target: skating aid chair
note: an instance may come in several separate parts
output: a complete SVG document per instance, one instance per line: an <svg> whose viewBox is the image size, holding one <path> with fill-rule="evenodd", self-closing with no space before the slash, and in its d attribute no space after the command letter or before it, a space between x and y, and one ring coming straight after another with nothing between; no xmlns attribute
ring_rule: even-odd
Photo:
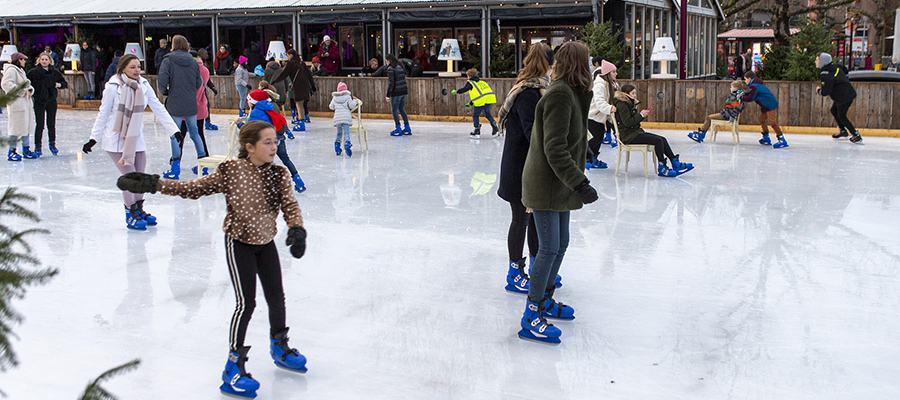
<svg viewBox="0 0 900 400"><path fill-rule="evenodd" d="M228 122L228 133L227 137L228 145L228 150L226 155L212 155L197 160L198 167L198 171L202 171L203 168L209 168L211 173L220 163L236 158L234 153L238 146L239 133L239 129L233 120Z"/></svg>
<svg viewBox="0 0 900 400"><path fill-rule="evenodd" d="M653 160L654 171L657 163L653 145L643 144L625 144L619 141L619 127L614 113L610 115L614 129L613 140L617 143L618 153L615 176L616 174L617 177L622 157L623 151L625 154L625 172L627 175L628 169L628 164L630 160L630 153L634 151L638 151L642 153L644 162L645 172L645 177L649 179L647 160L647 153L650 153Z"/></svg>
<svg viewBox="0 0 900 400"><path fill-rule="evenodd" d="M710 128L712 135L712 142L715 142L717 133L720 127L725 127L730 128L733 138L733 143L736 145L740 143L739 139L738 126L738 118L733 121L719 120L711 120Z"/></svg>
<svg viewBox="0 0 900 400"><path fill-rule="evenodd" d="M361 111L363 103L362 101L357 99L357 107L350 111L353 116L353 124L349 127L349 131L352 135L352 133L356 132L358 136L358 142L361 146L364 142L365 144L364 150L368 152L367 125L362 123ZM365 140L363 143L363 137Z"/></svg>

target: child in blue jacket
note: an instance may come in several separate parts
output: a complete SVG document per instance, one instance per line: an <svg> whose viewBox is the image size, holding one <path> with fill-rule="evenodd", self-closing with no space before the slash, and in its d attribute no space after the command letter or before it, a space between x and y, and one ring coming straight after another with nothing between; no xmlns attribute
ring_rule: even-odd
<svg viewBox="0 0 900 400"><path fill-rule="evenodd" d="M264 90L254 90L248 94L247 99L252 109L249 115L248 121L261 121L266 122L274 126L278 143L276 154L282 162L290 171L294 184L294 189L299 193L305 192L306 188L296 168L290 159L287 152L285 142L285 134L287 131L287 122L284 116L274 110L274 106L269 99L268 93ZM240 129L243 124L239 118L234 121Z"/></svg>
<svg viewBox="0 0 900 400"><path fill-rule="evenodd" d="M749 71L744 74L745 81L750 87L741 98L741 101L746 102L755 101L759 106L760 112L758 121L762 129L762 137L758 142L762 145L770 145L776 149L789 147L777 122L777 115L776 111L779 106L776 98L772 93L756 75L754 71ZM768 134L767 122L771 125L777 136L777 142L773 145Z"/></svg>

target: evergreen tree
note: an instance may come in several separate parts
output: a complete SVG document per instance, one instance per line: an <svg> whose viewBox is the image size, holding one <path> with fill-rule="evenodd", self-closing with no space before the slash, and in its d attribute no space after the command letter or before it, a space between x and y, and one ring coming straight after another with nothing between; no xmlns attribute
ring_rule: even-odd
<svg viewBox="0 0 900 400"><path fill-rule="evenodd" d="M797 81L817 81L819 77L818 67L815 63L815 59L821 52L830 54L834 51L833 34L825 24L820 24L813 20L808 20L800 27L800 31L789 38L792 50L782 80Z"/></svg>
<svg viewBox="0 0 900 400"><path fill-rule="evenodd" d="M601 24L589 23L585 26L583 40L588 46L592 56L599 55L605 60L614 64L617 66L617 79L630 79L631 75L631 62L626 62L624 58L624 52L621 29L614 29L613 21L608 21Z"/></svg>
<svg viewBox="0 0 900 400"><path fill-rule="evenodd" d="M516 56L515 58L515 45L509 43L503 35L495 29L492 29L490 41L491 47L491 56L489 68L490 72L492 78L512 78L517 76L517 72L515 69Z"/></svg>

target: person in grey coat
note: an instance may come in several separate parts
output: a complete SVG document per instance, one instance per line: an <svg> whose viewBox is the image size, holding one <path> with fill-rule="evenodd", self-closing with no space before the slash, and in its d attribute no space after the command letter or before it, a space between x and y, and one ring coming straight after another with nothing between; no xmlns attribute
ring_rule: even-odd
<svg viewBox="0 0 900 400"><path fill-rule="evenodd" d="M197 120L198 109L197 92L203 85L198 63L189 53L190 46L185 36L177 35L172 40L172 50L162 62L157 80L157 88L162 95L167 96L165 103L167 110L178 126L183 119L197 152L198 159L208 156L197 127ZM180 171L180 162L184 137L184 133L178 132L171 137L172 156L170 160L171 169L162 175L167 179L179 179Z"/></svg>

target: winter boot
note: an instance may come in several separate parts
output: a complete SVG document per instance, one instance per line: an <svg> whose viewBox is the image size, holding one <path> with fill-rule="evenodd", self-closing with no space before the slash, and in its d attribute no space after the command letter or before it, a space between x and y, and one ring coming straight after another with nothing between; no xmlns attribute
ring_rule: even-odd
<svg viewBox="0 0 900 400"><path fill-rule="evenodd" d="M556 280L555 280L554 285L557 289L563 286L561 282L562 278L561 275L557 274ZM535 261L535 257L533 257L529 256L530 265L529 272L531 267L533 267Z"/></svg>
<svg viewBox="0 0 900 400"><path fill-rule="evenodd" d="M304 183L300 177L299 174L295 174L292 178L295 184L294 189L299 193L303 193L306 189L306 187Z"/></svg>
<svg viewBox="0 0 900 400"><path fill-rule="evenodd" d="M340 142L335 141L337 142L334 142L334 149L337 156L340 156L342 153Z"/></svg>
<svg viewBox="0 0 900 400"><path fill-rule="evenodd" d="M352 153L351 149L352 145L351 142L347 141L346 141L344 145L345 152L348 157L352 157Z"/></svg>
<svg viewBox="0 0 900 400"><path fill-rule="evenodd" d="M789 147L788 143L786 141L783 136L777 136L777 141L773 146L774 149L777 149Z"/></svg>
<svg viewBox="0 0 900 400"><path fill-rule="evenodd" d="M23 157L26 159L36 159L40 157L40 155L35 153L31 151L29 146L23 146Z"/></svg>
<svg viewBox="0 0 900 400"><path fill-rule="evenodd" d="M666 161L660 161L658 164L658 176L663 177L674 177L678 176L678 172L668 168L668 167L665 162Z"/></svg>
<svg viewBox="0 0 900 400"><path fill-rule="evenodd" d="M762 133L762 136L759 142L762 145L772 145L770 138L768 133Z"/></svg>
<svg viewBox="0 0 900 400"><path fill-rule="evenodd" d="M13 162L22 160L22 156L18 155L16 150L14 149L9 149L8 154L8 161L13 161Z"/></svg>
<svg viewBox="0 0 900 400"><path fill-rule="evenodd" d="M541 314L542 306L536 303L527 300L526 309L520 322L521 329L517 335L522 339L552 344L559 344L562 331L546 321L546 320Z"/></svg>
<svg viewBox="0 0 900 400"><path fill-rule="evenodd" d="M695 167L690 163L684 163L679 160L680 155L676 155L674 159L671 159L672 169L676 171L679 175L687 172L693 169Z"/></svg>
<svg viewBox="0 0 900 400"><path fill-rule="evenodd" d="M411 129L409 125L405 125L402 131L402 134L405 135L412 135Z"/></svg>
<svg viewBox="0 0 900 400"><path fill-rule="evenodd" d="M688 134L688 137L698 143L702 143L705 138L706 135L706 131L698 130L692 132Z"/></svg>
<svg viewBox="0 0 900 400"><path fill-rule="evenodd" d="M205 123L205 129L210 131L214 131L218 130L218 129L217 125L213 125L209 120L206 120Z"/></svg>
<svg viewBox="0 0 900 400"><path fill-rule="evenodd" d="M307 372L306 363L306 358L295 349L289 347L287 333L289 328L285 328L272 336L271 335L270 353L276 366L293 371L303 373Z"/></svg>
<svg viewBox="0 0 900 400"><path fill-rule="evenodd" d="M59 150L57 148L55 142L50 142L49 144L49 148L51 152L54 156L58 155Z"/></svg>
<svg viewBox="0 0 900 400"><path fill-rule="evenodd" d="M140 200L135 202L136 210L131 212L132 214L145 221L147 226L157 226L157 218L146 212L145 212L143 208L144 200Z"/></svg>
<svg viewBox="0 0 900 400"><path fill-rule="evenodd" d="M855 131L853 135L849 139L851 143L862 145L864 144L861 135L858 131Z"/></svg>
<svg viewBox="0 0 900 400"><path fill-rule="evenodd" d="M128 229L141 230L146 230L147 222L140 218L138 215L137 205L135 204L128 206L124 206L125 210L126 220L126 225Z"/></svg>
<svg viewBox="0 0 900 400"><path fill-rule="evenodd" d="M251 347L247 346L235 351L229 352L228 360L222 375L223 384L219 387L223 393L236 396L248 398L254 398L257 396L256 392L260 386L259 382L254 379L245 369L245 362L248 360L247 353Z"/></svg>
<svg viewBox="0 0 900 400"><path fill-rule="evenodd" d="M193 166L191 170L194 175L198 175L198 172L203 172L202 173L202 175L205 176L209 174L209 169L208 167L204 167L203 166L202 171L199 171L198 168L200 166Z"/></svg>
<svg viewBox="0 0 900 400"><path fill-rule="evenodd" d="M546 318L551 318L565 320L571 320L575 319L573 308L560 302L556 302L553 298L554 293L556 288L555 287L544 293L544 298L541 303L542 315Z"/></svg>
<svg viewBox="0 0 900 400"><path fill-rule="evenodd" d="M178 180L180 176L180 160L173 160L170 164L170 170L163 173L163 176L165 179Z"/></svg>
<svg viewBox="0 0 900 400"><path fill-rule="evenodd" d="M401 136L403 135L403 131L401 128L400 124L396 124L395 129L395 130L390 132L390 136Z"/></svg>
<svg viewBox="0 0 900 400"><path fill-rule="evenodd" d="M470 132L470 137L473 138L478 139L481 137L480 134L480 126L476 126L472 132Z"/></svg>
<svg viewBox="0 0 900 400"><path fill-rule="evenodd" d="M304 118L305 123L311 123L311 121L308 113L305 114L305 120Z"/></svg>
<svg viewBox="0 0 900 400"><path fill-rule="evenodd" d="M839 132L832 135L832 138L836 140L846 139L850 136L847 130L843 128L841 128Z"/></svg>
<svg viewBox="0 0 900 400"><path fill-rule="evenodd" d="M305 132L306 130L305 122L301 119L298 124L297 124L291 129L295 132ZM293 135L290 135L290 138L293 139Z"/></svg>
<svg viewBox="0 0 900 400"><path fill-rule="evenodd" d="M606 169L608 168L608 164L596 158L594 158L591 163L591 167L595 169Z"/></svg>
<svg viewBox="0 0 900 400"><path fill-rule="evenodd" d="M515 293L527 294L529 289L529 281L528 276L525 271L525 257L518 261L510 261L507 277L507 284L505 288L508 291Z"/></svg>

